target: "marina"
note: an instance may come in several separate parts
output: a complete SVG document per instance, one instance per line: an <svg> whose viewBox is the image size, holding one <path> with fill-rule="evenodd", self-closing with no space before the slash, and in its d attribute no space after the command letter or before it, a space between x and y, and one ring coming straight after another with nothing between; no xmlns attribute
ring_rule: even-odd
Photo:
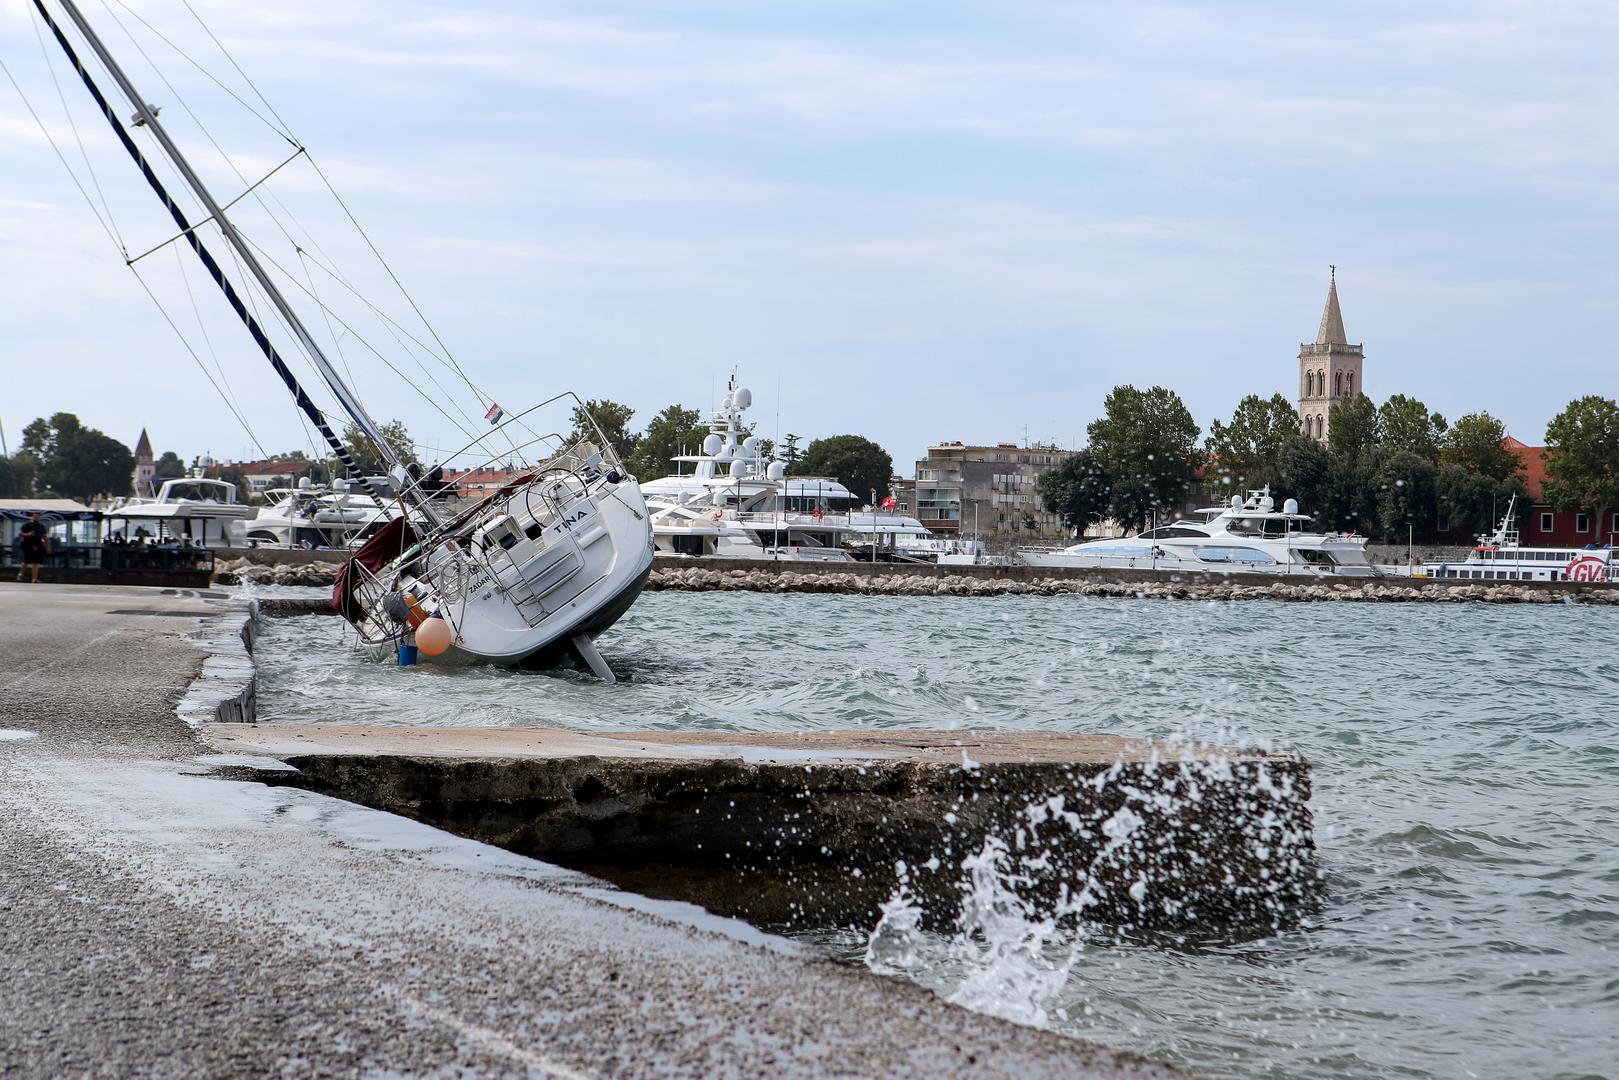
<svg viewBox="0 0 1619 1080"><path fill-rule="evenodd" d="M308 7L24 0L0 26L0 74L17 107L0 122L0 357L0 1075L164 1077L891 1078L1619 1080L1619 658L1619 404L1601 381L1616 154L1589 119L1614 111L1619 39L1596 13L1376 8L896 7L353 3Z"/></svg>

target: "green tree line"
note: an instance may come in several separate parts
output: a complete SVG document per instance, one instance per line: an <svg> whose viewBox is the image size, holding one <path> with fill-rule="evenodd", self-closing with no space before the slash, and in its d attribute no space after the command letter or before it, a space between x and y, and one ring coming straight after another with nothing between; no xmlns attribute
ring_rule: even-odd
<svg viewBox="0 0 1619 1080"><path fill-rule="evenodd" d="M1222 499L1269 485L1278 497L1294 498L1319 528L1394 538L1432 539L1440 526L1473 534L1490 530L1515 494L1524 505L1527 491L1519 457L1506 447L1503 423L1486 412L1466 414L1453 424L1415 398L1395 394L1379 405L1366 395L1354 395L1332 409L1326 446L1303 434L1294 408L1282 395L1244 397L1229 421L1214 420L1200 447L1200 431L1177 394L1162 387L1119 386L1108 396L1102 417L1088 426L1089 445L1040 479L1043 504L1079 532L1110 518L1135 531L1178 515L1201 470L1204 489ZM1619 403L1594 395L1573 401L1547 425L1544 496L1555 509L1596 511L1600 522L1619 504Z"/></svg>

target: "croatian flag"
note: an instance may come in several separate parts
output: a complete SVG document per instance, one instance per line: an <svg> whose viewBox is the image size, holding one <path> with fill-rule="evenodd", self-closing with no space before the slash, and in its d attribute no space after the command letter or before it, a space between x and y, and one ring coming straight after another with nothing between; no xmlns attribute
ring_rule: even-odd
<svg viewBox="0 0 1619 1080"><path fill-rule="evenodd" d="M486 412L485 417L492 425L499 423L503 416L503 409L496 403L492 403L488 411Z"/></svg>

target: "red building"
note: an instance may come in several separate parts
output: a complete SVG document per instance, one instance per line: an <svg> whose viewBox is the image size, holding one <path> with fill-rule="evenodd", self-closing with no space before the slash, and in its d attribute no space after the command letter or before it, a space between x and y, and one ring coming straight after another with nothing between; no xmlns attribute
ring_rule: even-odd
<svg viewBox="0 0 1619 1080"><path fill-rule="evenodd" d="M1596 521L1599 511L1594 509L1558 510L1545 501L1543 490L1545 475L1545 446L1530 446L1510 436L1504 440L1504 446L1517 455L1523 466L1523 472L1532 505L1527 513L1520 515L1520 539L1525 546L1548 547L1581 547L1593 543L1603 544L1619 543L1619 508L1606 508L1607 521Z"/></svg>

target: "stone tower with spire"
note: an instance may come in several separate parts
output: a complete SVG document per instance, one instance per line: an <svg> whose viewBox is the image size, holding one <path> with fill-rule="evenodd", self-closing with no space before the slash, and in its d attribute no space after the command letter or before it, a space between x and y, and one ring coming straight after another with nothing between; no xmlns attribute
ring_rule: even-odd
<svg viewBox="0 0 1619 1080"><path fill-rule="evenodd" d="M1325 441L1330 430L1331 408L1352 395L1363 392L1363 345L1348 343L1336 288L1335 267L1332 267L1328 295L1315 343L1303 343L1299 354L1300 374L1298 408L1302 431L1320 441Z"/></svg>
<svg viewBox="0 0 1619 1080"><path fill-rule="evenodd" d="M135 467L132 479L133 491L135 495L140 496L155 494L155 459L146 430L143 428L135 449Z"/></svg>

